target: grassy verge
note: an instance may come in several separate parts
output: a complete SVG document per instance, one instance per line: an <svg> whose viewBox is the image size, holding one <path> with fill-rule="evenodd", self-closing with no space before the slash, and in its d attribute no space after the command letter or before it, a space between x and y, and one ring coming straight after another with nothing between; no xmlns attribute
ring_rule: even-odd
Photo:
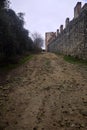
<svg viewBox="0 0 87 130"><path fill-rule="evenodd" d="M86 65L87 67L87 60L80 59L70 56L64 56L64 60L68 62L73 64L77 64Z"/></svg>
<svg viewBox="0 0 87 130"><path fill-rule="evenodd" d="M18 67L23 64L32 59L33 55L29 55L25 56L19 59L20 60L16 63L12 64L8 63L10 64L6 64L2 66L0 66L0 71L3 71L1 72L5 71L9 71Z"/></svg>
<svg viewBox="0 0 87 130"><path fill-rule="evenodd" d="M50 60L46 60L45 64L47 65L45 66L50 66Z"/></svg>

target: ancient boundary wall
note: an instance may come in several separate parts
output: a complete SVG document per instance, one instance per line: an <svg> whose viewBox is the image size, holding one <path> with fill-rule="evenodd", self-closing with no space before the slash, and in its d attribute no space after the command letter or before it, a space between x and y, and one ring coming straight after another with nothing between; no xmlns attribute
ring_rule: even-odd
<svg viewBox="0 0 87 130"><path fill-rule="evenodd" d="M69 55L84 59L87 59L87 3L80 9L81 6L77 6L82 4L79 1L74 9L74 18L73 20L69 22L69 19L66 20L66 28L63 30L62 24L60 30L61 28L59 35L58 32L56 37L57 38L55 38L51 40L48 41L50 41L47 46L47 51L52 52L62 53L66 55Z"/></svg>

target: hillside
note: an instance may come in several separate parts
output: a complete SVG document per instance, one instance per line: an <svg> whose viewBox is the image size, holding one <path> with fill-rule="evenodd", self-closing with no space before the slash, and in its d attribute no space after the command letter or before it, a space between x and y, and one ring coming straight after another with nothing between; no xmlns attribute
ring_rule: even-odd
<svg viewBox="0 0 87 130"><path fill-rule="evenodd" d="M59 56L52 53L44 53L39 55L35 55L32 59L19 67L15 69L10 72L9 73L6 78L6 83L0 86L0 130L87 130L87 66L84 66L76 64L72 64L65 61L62 56Z"/></svg>

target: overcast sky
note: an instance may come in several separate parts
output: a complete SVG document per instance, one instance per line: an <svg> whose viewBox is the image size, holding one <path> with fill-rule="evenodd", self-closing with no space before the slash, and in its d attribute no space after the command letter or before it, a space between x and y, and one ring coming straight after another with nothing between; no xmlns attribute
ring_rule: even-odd
<svg viewBox="0 0 87 130"><path fill-rule="evenodd" d="M76 4L79 1L77 0L10 0L11 2L11 8L15 10L17 13L20 12L24 12L25 14L25 20L26 24L25 26L31 33L35 32L39 32L40 33L44 36L46 31L47 32L53 31L55 32L60 26L62 23L65 27L65 21L66 17L69 17L71 21L72 20L74 13L74 8ZM86 1L87 3L87 0L80 0L81 3L82 1L82 6Z"/></svg>

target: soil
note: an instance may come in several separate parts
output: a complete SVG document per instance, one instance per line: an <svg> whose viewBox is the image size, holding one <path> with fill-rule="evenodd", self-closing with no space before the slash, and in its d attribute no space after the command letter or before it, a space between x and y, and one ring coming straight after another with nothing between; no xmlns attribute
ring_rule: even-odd
<svg viewBox="0 0 87 130"><path fill-rule="evenodd" d="M85 66L74 64L69 63L65 61L64 60L62 56L59 56L52 53L44 53L39 55L35 55L32 59L24 64L8 73L6 77L5 83L0 86L0 130L87 130L87 66Z"/></svg>

